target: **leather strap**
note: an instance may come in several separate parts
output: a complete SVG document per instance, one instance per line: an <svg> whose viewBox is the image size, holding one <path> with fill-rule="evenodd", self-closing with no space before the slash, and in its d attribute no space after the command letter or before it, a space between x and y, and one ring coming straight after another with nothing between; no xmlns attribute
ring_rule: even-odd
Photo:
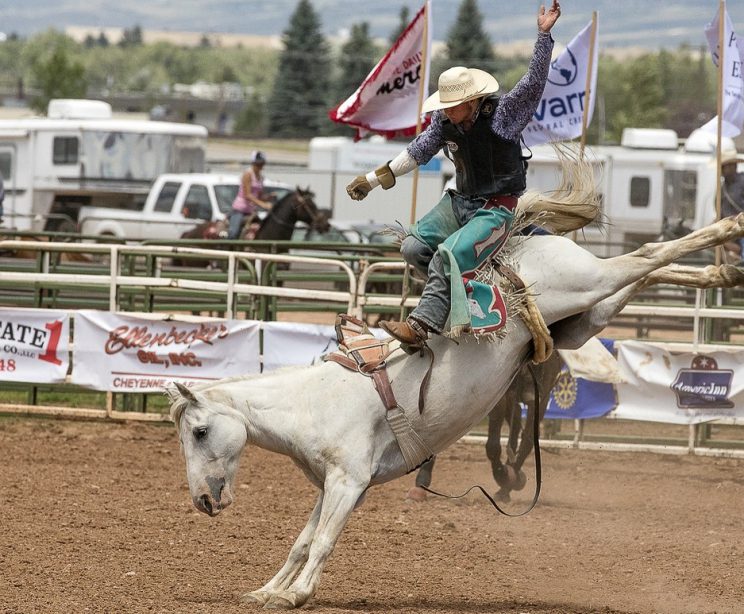
<svg viewBox="0 0 744 614"><path fill-rule="evenodd" d="M498 262L495 267L497 272L509 281L516 290L524 290L526 286L523 281L514 270L514 269L505 264Z"/></svg>

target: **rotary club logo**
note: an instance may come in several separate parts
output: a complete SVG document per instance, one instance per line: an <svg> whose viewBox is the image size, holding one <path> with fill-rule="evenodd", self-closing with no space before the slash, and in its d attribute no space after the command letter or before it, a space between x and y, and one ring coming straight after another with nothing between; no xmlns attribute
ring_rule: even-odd
<svg viewBox="0 0 744 614"><path fill-rule="evenodd" d="M552 393L555 402L560 409L567 410L574 406L577 398L577 383L568 370L564 370L560 374L553 388Z"/></svg>
<svg viewBox="0 0 744 614"><path fill-rule="evenodd" d="M729 398L733 376L733 371L729 369L718 369L717 361L709 356L701 355L694 358L689 369L680 369L675 380L670 387L676 394L678 407L684 409L734 408L734 404Z"/></svg>

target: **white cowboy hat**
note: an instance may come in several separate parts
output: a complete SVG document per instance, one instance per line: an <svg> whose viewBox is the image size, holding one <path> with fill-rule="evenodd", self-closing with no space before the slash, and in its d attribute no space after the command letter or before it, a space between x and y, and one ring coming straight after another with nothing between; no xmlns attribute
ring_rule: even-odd
<svg viewBox="0 0 744 614"><path fill-rule="evenodd" d="M478 69L457 66L444 71L440 76L438 82L439 90L425 100L422 107L422 112L426 113L436 110L448 108L479 97L494 93L499 90L499 85L496 79L488 73Z"/></svg>
<svg viewBox="0 0 744 614"><path fill-rule="evenodd" d="M727 164L744 162L744 155L739 155L737 151L733 150L727 150L721 152L721 164L722 166Z"/></svg>

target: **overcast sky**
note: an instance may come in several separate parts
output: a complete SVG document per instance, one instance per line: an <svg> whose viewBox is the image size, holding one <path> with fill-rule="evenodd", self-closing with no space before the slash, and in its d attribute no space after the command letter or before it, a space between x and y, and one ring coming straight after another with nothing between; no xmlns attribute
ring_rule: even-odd
<svg viewBox="0 0 744 614"><path fill-rule="evenodd" d="M68 25L102 27L130 27L137 24L146 29L257 34L280 34L286 28L289 16L297 4L297 0L92 0L0 0L0 31L15 32L26 35L53 27L61 29ZM590 19L592 10L599 11L601 42L603 46L641 45L650 47L675 46L685 42L695 45L703 44L702 27L715 16L719 0L677 0L670 2L647 0L562 0L563 15L555 30L556 40L567 41ZM327 35L338 35L354 23L368 21L374 36L387 38L398 22L401 7L407 6L412 14L420 8L422 0L311 0ZM539 0L479 0L478 5L484 17L484 25L494 43L511 43L534 38L536 13L540 4ZM434 39L443 40L457 13L462 0L432 0ZM728 0L728 10L740 34L744 37L744 0Z"/></svg>

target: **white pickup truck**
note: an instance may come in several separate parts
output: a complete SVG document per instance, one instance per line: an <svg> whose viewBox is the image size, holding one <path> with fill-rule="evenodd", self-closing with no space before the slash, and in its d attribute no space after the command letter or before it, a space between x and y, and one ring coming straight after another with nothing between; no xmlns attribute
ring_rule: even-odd
<svg viewBox="0 0 744 614"><path fill-rule="evenodd" d="M78 227L81 234L89 236L112 236L130 240L159 239L171 240L180 238L182 234L204 221L213 221L225 218L230 212L232 203L238 191L240 175L199 173L161 174L154 182L141 209L133 210L88 206L81 206L78 217ZM266 179L264 183L265 193L276 202L292 190L292 186Z"/></svg>

